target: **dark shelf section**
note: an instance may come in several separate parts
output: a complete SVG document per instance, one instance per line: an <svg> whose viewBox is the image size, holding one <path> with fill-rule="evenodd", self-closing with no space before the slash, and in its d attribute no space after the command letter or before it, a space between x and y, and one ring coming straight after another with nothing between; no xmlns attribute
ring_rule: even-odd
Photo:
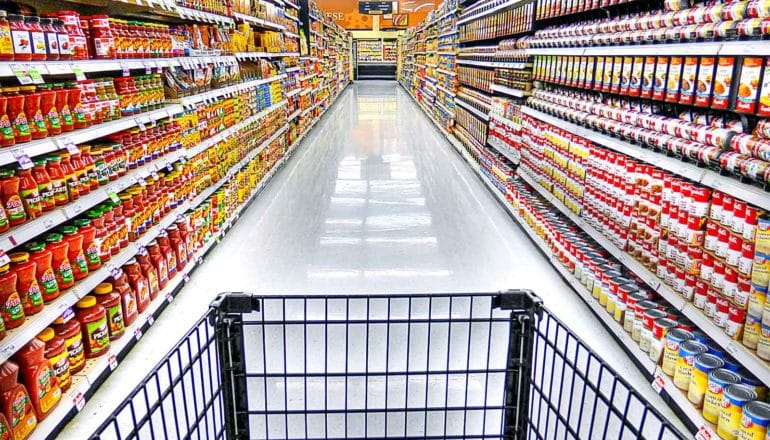
<svg viewBox="0 0 770 440"><path fill-rule="evenodd" d="M356 71L356 80L396 80L396 70L397 66L396 63L386 63L358 63Z"/></svg>

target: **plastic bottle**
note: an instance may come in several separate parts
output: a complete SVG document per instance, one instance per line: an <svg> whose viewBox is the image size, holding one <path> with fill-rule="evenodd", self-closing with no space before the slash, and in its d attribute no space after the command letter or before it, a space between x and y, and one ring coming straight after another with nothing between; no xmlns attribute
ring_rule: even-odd
<svg viewBox="0 0 770 440"><path fill-rule="evenodd" d="M57 283L60 290L66 290L74 285L74 277L73 270L68 257L69 247L67 243L63 241L63 235L59 233L51 233L45 236L46 245L46 249L51 251L52 255L52 267L56 276Z"/></svg>
<svg viewBox="0 0 770 440"><path fill-rule="evenodd" d="M79 190L80 184L75 171L73 167L68 153L59 153L61 168L64 174L65 180L64 178L69 201L77 200L80 196Z"/></svg>
<svg viewBox="0 0 770 440"><path fill-rule="evenodd" d="M29 31L31 42L31 60L36 61L45 61L47 58L47 54L45 34L40 25L40 18L37 16L26 16L24 20Z"/></svg>
<svg viewBox="0 0 770 440"><path fill-rule="evenodd" d="M2 314L3 320L7 329L12 329L18 327L24 323L25 317L24 310L18 293L16 289L17 279L17 273L10 271L10 266L7 264L0 267L0 313Z"/></svg>
<svg viewBox="0 0 770 440"><path fill-rule="evenodd" d="M123 269L128 279L130 285L135 294L138 309L140 313L146 309L152 299L150 292L150 287L147 279L142 272L140 265L136 259L131 259L124 265Z"/></svg>
<svg viewBox="0 0 770 440"><path fill-rule="evenodd" d="M32 170L32 176L37 185L40 201L41 210L44 212L50 211L54 209L56 205L55 203L53 186L49 175L46 169L47 160L44 158L38 158L34 160L34 166Z"/></svg>
<svg viewBox="0 0 770 440"><path fill-rule="evenodd" d="M150 298L154 299L158 296L160 289L157 272L150 259L146 249L142 249L139 254L135 257L140 266L143 275L146 278L149 290Z"/></svg>
<svg viewBox="0 0 770 440"><path fill-rule="evenodd" d="M56 32L58 41L59 55L59 60L68 60L72 58L70 42L70 37L65 28L63 21L53 16L52 19L53 27Z"/></svg>
<svg viewBox="0 0 770 440"><path fill-rule="evenodd" d="M111 284L114 292L120 296L125 326L130 326L144 309L139 309L135 294L128 282L128 276L120 269L116 275L109 278Z"/></svg>
<svg viewBox="0 0 770 440"><path fill-rule="evenodd" d="M29 396L36 413L37 420L41 421L46 418L61 399L61 391L58 378L55 374L50 362L45 358L45 343L37 338L33 339L23 347L14 355L14 359L18 362L21 368L21 375L24 383L28 385Z"/></svg>
<svg viewBox="0 0 770 440"><path fill-rule="evenodd" d="M66 184L64 171L61 166L61 158L55 155L47 157L46 170L50 178L54 199L55 206L61 206L66 205L69 201L69 196Z"/></svg>
<svg viewBox="0 0 770 440"><path fill-rule="evenodd" d="M110 339L112 341L116 340L123 336L125 332L125 325L123 320L123 316L121 298L118 294L113 293L113 286L109 283L101 283L94 289L93 293L98 303L106 310L109 329Z"/></svg>
<svg viewBox="0 0 770 440"><path fill-rule="evenodd" d="M91 295L87 295L76 303L76 316L80 324L83 337L85 355L87 359L98 357L106 353L110 347L109 330L106 315L104 307L97 303L96 298Z"/></svg>
<svg viewBox="0 0 770 440"><path fill-rule="evenodd" d="M13 170L7 169L0 169L0 187L2 190L2 202L8 221L11 226L17 226L22 224L27 220L27 216L19 190L20 178L16 176Z"/></svg>
<svg viewBox="0 0 770 440"><path fill-rule="evenodd" d="M38 86L38 93L40 96L40 108L45 121L45 125L47 130L50 135L56 135L62 132L61 120L56 105L56 94L51 84L43 84Z"/></svg>
<svg viewBox="0 0 770 440"><path fill-rule="evenodd" d="M15 145L15 137L12 124L7 112L7 97L0 95L0 146L6 147Z"/></svg>
<svg viewBox="0 0 770 440"><path fill-rule="evenodd" d="M11 269L17 276L16 289L18 293L26 316L31 316L41 311L44 307L44 303L41 290L36 277L36 264L31 260L28 252L14 252L9 254L11 261Z"/></svg>
<svg viewBox="0 0 770 440"><path fill-rule="evenodd" d="M28 119L28 124L32 139L41 139L49 136L45 125L45 121L40 108L40 95L36 93L36 87L33 85L26 85L18 87L24 99L24 113Z"/></svg>
<svg viewBox="0 0 770 440"><path fill-rule="evenodd" d="M68 104L73 116L74 129L88 128L88 123L83 106L81 98L82 91L75 82L67 82L66 85L68 92Z"/></svg>
<svg viewBox="0 0 770 440"><path fill-rule="evenodd" d="M69 358L64 339L56 335L52 327L46 327L42 332L37 335L37 339L45 343L45 348L44 355L51 365L54 373L58 381L60 389L64 392L68 389L71 383L71 379L69 365Z"/></svg>
<svg viewBox="0 0 770 440"><path fill-rule="evenodd" d="M29 142L32 138L29 122L24 110L25 101L24 96L19 93L20 91L19 87L4 87L3 92L6 98L7 106L7 113L12 126L16 142Z"/></svg>
<svg viewBox="0 0 770 440"><path fill-rule="evenodd" d="M176 225L172 225L167 228L169 243L173 250L176 256L178 270L181 271L186 266L188 257L187 249L185 240L181 235L177 226Z"/></svg>
<svg viewBox="0 0 770 440"><path fill-rule="evenodd" d="M55 83L52 88L56 95L56 109L59 115L61 122L61 132L68 132L74 130L74 123L72 113L69 104L69 90L64 88L64 83Z"/></svg>
<svg viewBox="0 0 770 440"><path fill-rule="evenodd" d="M63 318L60 317L53 321L53 326L56 336L61 337L64 341L68 353L69 367L70 374L73 375L82 370L85 364L83 339L80 322L76 319L71 319L65 322Z"/></svg>
<svg viewBox="0 0 770 440"><path fill-rule="evenodd" d="M32 58L32 46L30 33L25 23L24 16L20 14L8 14L7 16L11 33L14 53L14 61L30 61Z"/></svg>
<svg viewBox="0 0 770 440"><path fill-rule="evenodd" d="M150 260L158 275L158 285L161 290L167 285L169 279L168 274L167 262L165 257L161 251L157 241L153 240L147 246L148 255Z"/></svg>
<svg viewBox="0 0 770 440"><path fill-rule="evenodd" d="M35 411L26 388L23 384L18 384L19 365L12 361L7 361L0 366L0 405L2 412L13 431L14 436L14 440L25 440L37 425L37 419L35 415Z"/></svg>
<svg viewBox="0 0 770 440"><path fill-rule="evenodd" d="M5 61L10 61L14 59L13 42L11 32L10 25L7 19L7 14L5 10L0 10L0 60ZM0 439L2 439L1 435Z"/></svg>
<svg viewBox="0 0 770 440"><path fill-rule="evenodd" d="M171 246L167 231L161 231L156 240L159 246L161 252L164 256L166 260L167 271L169 280L175 276L177 272L177 258L176 254L174 250Z"/></svg>
<svg viewBox="0 0 770 440"><path fill-rule="evenodd" d="M52 266L52 255L51 251L46 249L44 244L39 242L30 242L25 246L25 250L30 253L30 260L36 263L36 275L43 297L44 303L49 303L57 298L60 292L55 273Z"/></svg>

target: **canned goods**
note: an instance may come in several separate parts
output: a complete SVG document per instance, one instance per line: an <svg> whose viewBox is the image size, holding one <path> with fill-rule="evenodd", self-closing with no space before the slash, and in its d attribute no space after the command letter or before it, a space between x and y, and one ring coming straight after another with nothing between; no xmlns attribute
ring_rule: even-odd
<svg viewBox="0 0 770 440"><path fill-rule="evenodd" d="M744 332L742 342L745 346L752 349L756 349L758 344L759 336L761 332L761 317L756 317L750 314L746 314L746 321L744 325Z"/></svg>
<svg viewBox="0 0 770 440"><path fill-rule="evenodd" d="M690 378L690 382L687 396L689 401L697 408L701 408L703 403L708 384L708 376L710 372L724 366L724 361L713 354L705 353L695 357L693 369Z"/></svg>
<svg viewBox="0 0 770 440"><path fill-rule="evenodd" d="M767 387L755 376L749 371L745 368L741 368L738 372L742 379L742 384L750 387L757 395L758 400L766 400L767 394Z"/></svg>
<svg viewBox="0 0 770 440"><path fill-rule="evenodd" d="M765 324L766 316L763 316L763 323L762 323L756 350L757 350L757 356L765 360L770 360L770 325Z"/></svg>
<svg viewBox="0 0 770 440"><path fill-rule="evenodd" d="M751 282L751 285L748 300L748 313L761 318L765 307L767 294L767 287L757 285Z"/></svg>
<svg viewBox="0 0 770 440"><path fill-rule="evenodd" d="M677 328L669 330L666 336L663 356L662 367L663 372L669 376L673 376L675 372L677 360L679 355L680 346L682 342L692 340L694 339L694 335L689 331Z"/></svg>
<svg viewBox="0 0 770 440"><path fill-rule="evenodd" d="M737 437L740 440L765 440L767 436L768 426L770 423L770 404L759 401L753 401L744 404L743 409L740 428Z"/></svg>
<svg viewBox="0 0 770 440"><path fill-rule="evenodd" d="M704 397L702 416L708 421L715 424L718 422L720 412L722 407L723 393L725 387L734 384L739 384L742 378L736 373L724 368L719 368L711 371L708 375L708 383L706 393Z"/></svg>
<svg viewBox="0 0 770 440"><path fill-rule="evenodd" d="M722 406L717 425L717 433L722 439L729 440L733 440L737 438L737 434L740 429L743 410L743 406L747 403L757 399L757 394L747 386L738 384L732 384L724 387Z"/></svg>
<svg viewBox="0 0 770 440"><path fill-rule="evenodd" d="M642 351L649 354L653 336L652 335L654 323L657 319L661 319L667 317L666 313L658 309L652 308L644 311L642 319L643 327L641 328L639 346Z"/></svg>
<svg viewBox="0 0 770 440"><path fill-rule="evenodd" d="M657 364L660 360L663 353L665 343L668 332L677 327L678 323L676 320L665 317L654 319L649 354L650 359L654 361Z"/></svg>
<svg viewBox="0 0 770 440"><path fill-rule="evenodd" d="M681 342L673 379L674 385L678 388L686 391L688 389L690 381L690 377L693 367L695 357L706 352L707 348L705 344L692 340Z"/></svg>

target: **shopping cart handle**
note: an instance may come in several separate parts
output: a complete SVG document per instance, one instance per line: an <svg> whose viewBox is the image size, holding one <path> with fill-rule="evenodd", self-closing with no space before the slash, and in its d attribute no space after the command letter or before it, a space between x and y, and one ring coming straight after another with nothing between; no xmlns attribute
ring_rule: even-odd
<svg viewBox="0 0 770 440"><path fill-rule="evenodd" d="M494 302L495 307L507 310L518 311L525 311L542 318L543 306L542 300L530 290L524 289L515 290L511 289L502 291L495 297Z"/></svg>
<svg viewBox="0 0 770 440"><path fill-rule="evenodd" d="M212 322L216 316L220 316L234 314L250 313L256 311L260 311L260 303L259 298L251 294L242 292L226 292L218 295L210 304L209 308L210 312L209 318Z"/></svg>

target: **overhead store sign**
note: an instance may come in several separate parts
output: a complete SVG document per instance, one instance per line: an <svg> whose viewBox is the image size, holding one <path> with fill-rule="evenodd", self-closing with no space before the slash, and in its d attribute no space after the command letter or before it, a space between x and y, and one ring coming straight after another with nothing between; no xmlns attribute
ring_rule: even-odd
<svg viewBox="0 0 770 440"><path fill-rule="evenodd" d="M358 1L359 13L369 15L378 15L391 14L393 11L393 2L389 1Z"/></svg>

